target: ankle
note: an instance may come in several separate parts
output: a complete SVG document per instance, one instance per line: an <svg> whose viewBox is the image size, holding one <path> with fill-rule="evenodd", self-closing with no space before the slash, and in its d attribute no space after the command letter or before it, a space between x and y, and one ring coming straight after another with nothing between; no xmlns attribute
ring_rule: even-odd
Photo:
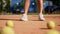
<svg viewBox="0 0 60 34"><path fill-rule="evenodd" d="M39 13L39 15L42 15L42 13Z"/></svg>
<svg viewBox="0 0 60 34"><path fill-rule="evenodd" d="M25 12L23 15L27 15Z"/></svg>

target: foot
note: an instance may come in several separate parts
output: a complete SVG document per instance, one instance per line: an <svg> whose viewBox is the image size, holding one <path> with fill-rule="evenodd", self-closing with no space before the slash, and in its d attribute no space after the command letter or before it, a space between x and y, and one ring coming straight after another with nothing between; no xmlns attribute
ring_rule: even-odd
<svg viewBox="0 0 60 34"><path fill-rule="evenodd" d="M39 14L39 20L44 21L45 19L43 15L44 14Z"/></svg>
<svg viewBox="0 0 60 34"><path fill-rule="evenodd" d="M27 15L25 14L23 14L21 20L24 21L28 21Z"/></svg>

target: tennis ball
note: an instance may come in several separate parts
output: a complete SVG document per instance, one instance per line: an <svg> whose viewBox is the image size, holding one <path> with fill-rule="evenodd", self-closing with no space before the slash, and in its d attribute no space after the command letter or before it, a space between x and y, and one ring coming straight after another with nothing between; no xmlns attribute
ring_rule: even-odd
<svg viewBox="0 0 60 34"><path fill-rule="evenodd" d="M2 28L1 33L2 34L15 34L14 30L11 28L6 26Z"/></svg>
<svg viewBox="0 0 60 34"><path fill-rule="evenodd" d="M11 27L13 27L14 26L13 21L10 20L6 22L6 26Z"/></svg>
<svg viewBox="0 0 60 34"><path fill-rule="evenodd" d="M60 34L57 30L50 30L45 34Z"/></svg>
<svg viewBox="0 0 60 34"><path fill-rule="evenodd" d="M47 24L47 26L50 30L51 29L55 28L55 23L53 21L49 21Z"/></svg>

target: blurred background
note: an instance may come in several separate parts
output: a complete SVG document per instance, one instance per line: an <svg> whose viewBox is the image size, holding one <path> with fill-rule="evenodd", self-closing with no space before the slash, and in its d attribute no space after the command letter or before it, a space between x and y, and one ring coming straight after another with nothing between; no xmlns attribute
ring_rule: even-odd
<svg viewBox="0 0 60 34"><path fill-rule="evenodd" d="M0 14L11 14L9 13L14 14L19 14L23 12L24 0L0 0ZM60 14L60 0L42 0L44 1L43 4L44 10L43 8L43 13L46 14ZM36 5L37 0L30 0L30 6L28 12L31 13L37 13L37 3Z"/></svg>

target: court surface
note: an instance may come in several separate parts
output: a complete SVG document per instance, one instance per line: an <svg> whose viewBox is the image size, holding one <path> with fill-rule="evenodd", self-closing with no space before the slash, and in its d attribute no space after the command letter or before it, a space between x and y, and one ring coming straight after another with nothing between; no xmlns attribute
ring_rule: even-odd
<svg viewBox="0 0 60 34"><path fill-rule="evenodd" d="M50 29L47 29L47 25L46 27L48 21L54 21L56 25L56 26L55 30L56 28L59 32L60 30L60 15L46 15L44 16L46 20L44 21L39 21L38 19L38 15L28 15L28 17L29 21L22 21L20 20L21 16L22 15L0 15L0 30L2 26L3 27L5 25L6 21L11 20L14 22L14 26L15 34L44 34Z"/></svg>

